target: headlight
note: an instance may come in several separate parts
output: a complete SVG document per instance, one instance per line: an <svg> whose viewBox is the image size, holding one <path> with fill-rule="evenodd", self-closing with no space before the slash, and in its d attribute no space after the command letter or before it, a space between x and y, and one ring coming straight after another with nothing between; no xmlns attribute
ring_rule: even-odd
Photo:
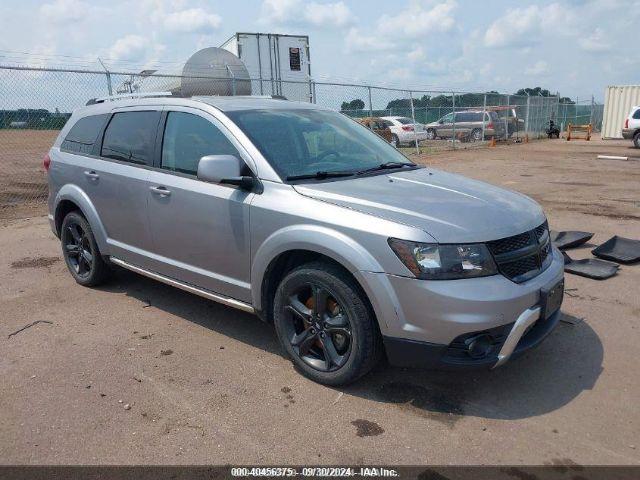
<svg viewBox="0 0 640 480"><path fill-rule="evenodd" d="M425 244L391 238L387 242L398 257L417 278L434 280L457 279L488 276L497 274L497 269L494 261L485 244L451 245Z"/></svg>

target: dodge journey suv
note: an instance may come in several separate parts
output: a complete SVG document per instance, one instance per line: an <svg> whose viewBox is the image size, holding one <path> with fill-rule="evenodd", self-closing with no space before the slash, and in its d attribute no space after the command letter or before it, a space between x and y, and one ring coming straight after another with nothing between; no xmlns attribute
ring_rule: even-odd
<svg viewBox="0 0 640 480"><path fill-rule="evenodd" d="M49 182L49 221L59 240L70 273L81 286L96 286L117 266L256 315L273 324L282 347L301 372L318 382L334 385L352 382L369 371L384 354L394 366L495 367L541 342L558 323L563 295L563 258L550 241L546 218L539 204L524 195L412 163L378 135L344 115L309 104L259 97L204 97L182 98L157 96L144 98L104 99L75 111L45 158Z"/></svg>

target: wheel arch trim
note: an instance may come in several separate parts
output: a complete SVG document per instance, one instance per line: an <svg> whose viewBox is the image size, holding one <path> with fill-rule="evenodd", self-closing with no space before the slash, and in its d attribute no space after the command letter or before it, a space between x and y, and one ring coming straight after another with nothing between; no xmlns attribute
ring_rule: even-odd
<svg viewBox="0 0 640 480"><path fill-rule="evenodd" d="M282 254L290 251L303 250L323 255L335 261L349 271L361 283L361 277L357 272L362 271L382 272L382 268L372 255L361 245L352 238L342 233L326 227L313 225L296 225L283 228L273 233L263 242L255 253L251 268L252 302L257 311L262 308L262 291L264 278L267 273L272 262ZM365 285L361 285L367 294L371 294Z"/></svg>
<svg viewBox="0 0 640 480"><path fill-rule="evenodd" d="M69 184L65 184L57 193L54 204L54 219L56 218L58 210L62 202L66 200L72 202L77 205L81 212L87 220L90 226L99 249L103 255L108 255L108 251L107 234L103 224L95 207L86 193L82 189L75 185Z"/></svg>

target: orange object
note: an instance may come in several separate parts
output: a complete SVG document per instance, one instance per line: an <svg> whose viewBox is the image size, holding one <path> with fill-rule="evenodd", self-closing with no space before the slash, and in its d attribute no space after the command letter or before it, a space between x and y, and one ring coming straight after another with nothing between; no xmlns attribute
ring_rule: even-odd
<svg viewBox="0 0 640 480"><path fill-rule="evenodd" d="M490 142L489 145L491 147L495 147L496 145L496 141L495 137L492 137Z"/></svg>
<svg viewBox="0 0 640 480"><path fill-rule="evenodd" d="M592 124L578 125L574 125L570 123L567 126L567 136L566 140L569 141L573 138L574 139L583 139L589 141L591 136L592 130ZM577 132L583 132L586 134L583 136L576 136L575 133Z"/></svg>

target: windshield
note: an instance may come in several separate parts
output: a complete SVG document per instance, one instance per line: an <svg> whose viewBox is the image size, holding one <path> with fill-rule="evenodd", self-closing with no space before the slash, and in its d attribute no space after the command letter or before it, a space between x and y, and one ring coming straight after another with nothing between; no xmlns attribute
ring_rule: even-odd
<svg viewBox="0 0 640 480"><path fill-rule="evenodd" d="M276 171L283 179L303 175L311 175L321 172L356 172L377 167L390 162L413 165L408 159L375 133L344 115L336 112L310 109L252 110L231 111L226 113L250 139Z"/></svg>

